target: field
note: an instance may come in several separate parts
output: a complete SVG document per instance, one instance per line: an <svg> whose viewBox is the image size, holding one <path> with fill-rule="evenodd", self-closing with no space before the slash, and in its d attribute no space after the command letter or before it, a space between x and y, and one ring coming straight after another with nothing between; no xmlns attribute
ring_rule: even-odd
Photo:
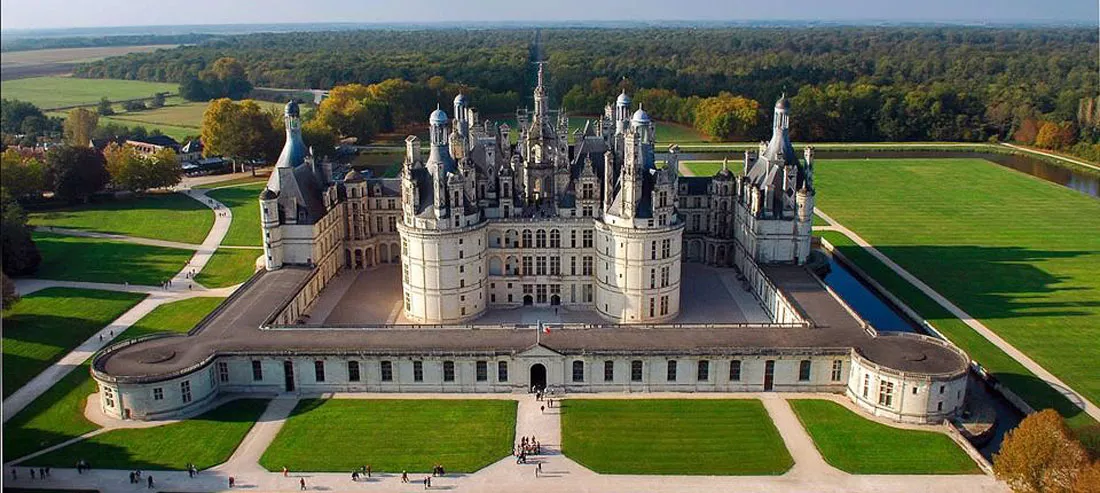
<svg viewBox="0 0 1100 493"><path fill-rule="evenodd" d="M119 105L115 105L116 114L106 118L101 118L101 122L109 121L129 126L140 125L149 130L158 129L163 133L177 139L200 135L203 114L208 106L207 102L189 102L176 98L170 98L164 107L133 112L124 112ZM255 101L263 108L274 108L281 111L285 104L262 101Z"/></svg>
<svg viewBox="0 0 1100 493"><path fill-rule="evenodd" d="M129 200L120 200L49 211L30 213L29 223L36 226L49 226L196 244L201 244L214 224L214 214L210 209L197 200L185 196L179 193L156 193Z"/></svg>
<svg viewBox="0 0 1100 493"><path fill-rule="evenodd" d="M99 428L83 416L87 397L97 391L97 387L90 375L87 362L72 371L3 425L3 452L6 462L63 442Z"/></svg>
<svg viewBox="0 0 1100 493"><path fill-rule="evenodd" d="M262 235L260 225L259 194L265 187L265 182L261 182L209 191L208 196L229 207L232 212L232 222L222 244L234 246L262 246Z"/></svg>
<svg viewBox="0 0 1100 493"><path fill-rule="evenodd" d="M180 422L144 429L116 429L28 460L24 465L33 466L70 467L82 458L90 461L94 467L106 469L185 470L188 462L193 463L202 470L227 461L239 444L265 409L268 401L260 399L242 399L229 402L200 416Z"/></svg>
<svg viewBox="0 0 1100 493"><path fill-rule="evenodd" d="M218 248L204 268L193 279L207 288L229 287L244 282L255 273L255 263L257 258L263 254L262 249L236 249Z"/></svg>
<svg viewBox="0 0 1100 493"><path fill-rule="evenodd" d="M147 52L173 48L177 45L142 45L140 46L122 46L65 48L19 51L2 53L0 64L3 80L7 80L50 75L57 75L70 73L76 64L93 61L112 56L120 56L128 53Z"/></svg>
<svg viewBox="0 0 1100 493"><path fill-rule="evenodd" d="M980 470L974 462L952 439L944 434L928 431L898 429L869 420L834 402L822 400L804 399L795 399L788 402L826 461L834 467L853 474L981 474Z"/></svg>
<svg viewBox="0 0 1100 493"><path fill-rule="evenodd" d="M196 326L200 320L216 308L226 298L214 297L195 297L160 305L136 322L116 338L120 341L135 338L154 333L167 332L186 333Z"/></svg>
<svg viewBox="0 0 1100 493"><path fill-rule="evenodd" d="M748 399L728 400L634 400L569 399L562 402L562 429L563 453L593 471L604 474L735 475L775 475L784 473L793 465L793 461L761 401Z"/></svg>
<svg viewBox="0 0 1100 493"><path fill-rule="evenodd" d="M817 162L818 207L856 232L885 254L965 310L1092 401L1100 401L1100 345L1082 342L1100 340L1100 302L1096 301L1100 283L1096 265L1100 265L1100 235L1084 233L1100 231L1100 201L1050 183L977 159L897 159L889 160L824 160ZM1006 366L1007 378L1032 379ZM996 365L996 361L983 361L983 354L970 353L984 365Z"/></svg>
<svg viewBox="0 0 1100 493"><path fill-rule="evenodd" d="M113 283L126 283L157 286L180 271L193 255L194 251L83 237L65 236L35 231L33 237L44 260L33 277L45 279Z"/></svg>
<svg viewBox="0 0 1100 493"><path fill-rule="evenodd" d="M394 473L404 470L417 473L430 471L433 464L442 464L448 472L474 472L510 454L512 450L517 403L510 400L413 400L307 399L300 402L261 459L260 464L270 471L279 471L284 466L296 471L317 471L346 472L371 463L373 471Z"/></svg>
<svg viewBox="0 0 1100 493"><path fill-rule="evenodd" d="M49 288L27 295L11 309L3 312L3 394L5 398L91 336L145 298L143 294L67 288Z"/></svg>
<svg viewBox="0 0 1100 493"><path fill-rule="evenodd" d="M67 107L93 105L105 97L113 101L118 101L151 97L158 92L176 93L178 89L179 84L109 79L86 79L66 77L34 77L0 82L0 90L6 99L16 99L32 103L44 110Z"/></svg>

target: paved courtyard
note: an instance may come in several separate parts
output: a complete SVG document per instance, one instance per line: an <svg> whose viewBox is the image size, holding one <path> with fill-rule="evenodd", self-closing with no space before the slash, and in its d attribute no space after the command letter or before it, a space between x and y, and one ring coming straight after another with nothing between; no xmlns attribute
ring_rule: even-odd
<svg viewBox="0 0 1100 493"><path fill-rule="evenodd" d="M364 271L344 270L330 282L309 313L309 323L340 324L403 324L412 323L402 315L400 269L397 264L386 264ZM683 263L682 268L681 313L672 323L767 323L771 320L753 295L743 288L733 269L721 269L694 263ZM472 323L481 324L534 324L540 321L547 323L607 323L595 311L570 309L563 307L528 307L512 309L492 309Z"/></svg>

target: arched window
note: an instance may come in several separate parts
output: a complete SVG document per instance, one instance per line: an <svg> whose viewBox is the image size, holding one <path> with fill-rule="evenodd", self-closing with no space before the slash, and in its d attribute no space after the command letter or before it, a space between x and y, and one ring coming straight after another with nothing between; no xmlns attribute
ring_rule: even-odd
<svg viewBox="0 0 1100 493"><path fill-rule="evenodd" d="M532 232L529 230L522 230L522 246L525 248L530 248L532 245Z"/></svg>

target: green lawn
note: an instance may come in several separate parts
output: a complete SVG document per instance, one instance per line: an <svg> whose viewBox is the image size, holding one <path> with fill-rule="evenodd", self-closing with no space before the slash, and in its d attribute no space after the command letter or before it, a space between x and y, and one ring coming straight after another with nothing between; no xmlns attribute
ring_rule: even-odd
<svg viewBox="0 0 1100 493"><path fill-rule="evenodd" d="M1090 233L1100 231L1100 201L1082 194L975 158L973 159L822 160L817 162L817 206L859 235L1094 402L1100 402L1100 345L1081 342L1100 340L1100 278L1100 234ZM973 343L979 336L946 324L947 335L1026 399L1035 399L1034 377ZM919 304L915 308L938 326L944 316ZM1077 413L1059 404L1058 409L1071 418ZM906 299L905 292L894 292Z"/></svg>
<svg viewBox="0 0 1100 493"><path fill-rule="evenodd" d="M195 281L208 288L215 288L228 287L244 282L255 273L255 263L257 258L263 254L262 249L233 249L219 248L212 256L202 271L195 276Z"/></svg>
<svg viewBox="0 0 1100 493"><path fill-rule="evenodd" d="M895 428L869 420L834 402L814 399L795 399L788 402L826 461L834 467L853 474L982 474L974 462L952 439L944 434L931 431L909 430Z"/></svg>
<svg viewBox="0 0 1100 493"><path fill-rule="evenodd" d="M11 309L3 312L3 394L5 398L84 341L145 298L143 294L67 288L49 288L27 295Z"/></svg>
<svg viewBox="0 0 1100 493"><path fill-rule="evenodd" d="M261 459L259 464L271 471L281 470L284 466L296 471L347 472L369 463L374 471L394 473L400 471L429 472L433 464L442 464L446 470L461 473L474 472L512 453L517 403L510 400L413 400L307 399L301 401Z"/></svg>
<svg viewBox="0 0 1100 493"><path fill-rule="evenodd" d="M99 428L83 416L87 397L97 391L97 387L89 372L89 365L85 363L72 371L3 425L3 451L6 462L66 441ZM75 461L64 466L72 467Z"/></svg>
<svg viewBox="0 0 1100 493"><path fill-rule="evenodd" d="M157 307L119 335L117 339L121 341L159 332L167 332L186 333L201 321L204 317L215 309L226 298L216 297L195 297L161 305Z"/></svg>
<svg viewBox="0 0 1100 493"><path fill-rule="evenodd" d="M210 209L198 201L178 193L156 193L130 200L113 201L44 212L36 212L29 215L29 222L36 226L49 226L197 244L201 244L214 223L214 214Z"/></svg>
<svg viewBox="0 0 1100 493"><path fill-rule="evenodd" d="M187 463L193 463L202 470L227 461L239 444L266 408L268 401L261 399L241 399L230 402L197 417L180 422L148 429L122 429L110 431L70 445L27 461L25 465L32 466L70 467L82 458L89 460L94 467L102 469L185 470Z"/></svg>
<svg viewBox="0 0 1100 493"><path fill-rule="evenodd" d="M761 401L748 399L716 400L631 399L627 400L569 399L562 402L562 437L564 454L595 472L609 474L726 475L775 475L783 473L792 467L793 461Z"/></svg>
<svg viewBox="0 0 1100 493"><path fill-rule="evenodd" d="M233 216L231 225L222 243L223 245L240 246L262 246L262 236L260 224L259 197L260 193L265 187L266 183L254 183L250 184L220 189L211 191L207 195L230 208Z"/></svg>
<svg viewBox="0 0 1100 493"><path fill-rule="evenodd" d="M194 251L91 238L66 236L47 233L35 232L33 237L43 258L35 277L44 279L114 283L125 283L158 286L181 270L193 255Z"/></svg>
<svg viewBox="0 0 1100 493"><path fill-rule="evenodd" d="M194 189L210 189L226 187L234 187L238 185L243 185L266 184L269 178L269 174L255 177L248 176L226 180L224 181L201 184L193 186ZM257 200L259 194L257 192Z"/></svg>
<svg viewBox="0 0 1100 493"><path fill-rule="evenodd" d="M158 92L177 93L179 84L109 79L87 79L67 77L35 77L0 82L0 90L6 99L15 99L30 102L43 109L81 105L95 105L103 96L113 101L151 97Z"/></svg>
<svg viewBox="0 0 1100 493"><path fill-rule="evenodd" d="M698 160L694 161L681 161L681 167L690 170L695 176L710 177L715 175L722 167L722 161L708 160ZM743 159L731 159L728 162L728 167L731 172L735 174L740 174L744 166Z"/></svg>
<svg viewBox="0 0 1100 493"><path fill-rule="evenodd" d="M812 226L829 226L830 224L825 220L821 218L816 214L814 214L813 217Z"/></svg>

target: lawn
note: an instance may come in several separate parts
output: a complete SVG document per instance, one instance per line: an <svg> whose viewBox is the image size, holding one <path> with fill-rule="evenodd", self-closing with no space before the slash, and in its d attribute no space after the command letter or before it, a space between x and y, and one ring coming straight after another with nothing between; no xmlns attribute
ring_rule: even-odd
<svg viewBox="0 0 1100 493"><path fill-rule="evenodd" d="M157 286L162 282L172 277L183 268L193 255L194 251L91 238L66 236L47 233L35 232L33 237L43 258L42 262L34 276L43 279L113 283L126 283Z"/></svg>
<svg viewBox="0 0 1100 493"><path fill-rule="evenodd" d="M708 160L699 160L695 161L681 161L681 169L686 168L695 176L710 177L715 175L722 167L722 161ZM729 170L736 175L741 173L743 168L743 159L729 159L728 164Z"/></svg>
<svg viewBox="0 0 1100 493"><path fill-rule="evenodd" d="M9 310L3 311L3 394L5 398L84 341L145 298L143 294L67 288L48 288L25 296Z"/></svg>
<svg viewBox="0 0 1100 493"><path fill-rule="evenodd" d="M244 282L255 273L255 263L257 258L263 254L262 249L233 249L219 248L212 256L202 271L195 276L195 281L208 288L217 288L233 286Z"/></svg>
<svg viewBox="0 0 1100 493"><path fill-rule="evenodd" d="M90 461L93 467L101 469L185 470L188 463L193 463L201 470L226 462L266 408L268 399L242 399L232 401L192 419L153 428L113 430L31 459L24 465L33 466L70 467L82 458Z"/></svg>
<svg viewBox="0 0 1100 493"><path fill-rule="evenodd" d="M895 428L869 420L834 402L814 399L796 399L788 401L800 421L827 462L834 467L853 474L982 474L974 462L952 439L944 434L931 431L909 430Z"/></svg>
<svg viewBox="0 0 1100 493"><path fill-rule="evenodd" d="M762 403L752 399L716 400L631 399L627 400L569 399L562 402L562 437L564 454L595 472L607 474L722 475L779 475L791 468L793 461Z"/></svg>
<svg viewBox="0 0 1100 493"><path fill-rule="evenodd" d="M3 425L3 453L6 461L10 461L40 450L66 441L97 429L96 425L85 418L84 413L87 397L97 391L97 387L89 372L89 365L85 363L72 371ZM74 462L64 465L70 468Z"/></svg>
<svg viewBox="0 0 1100 493"><path fill-rule="evenodd" d="M266 184L269 178L269 175L262 175L260 176L252 177L248 176L226 180L225 181L213 182L195 185L191 188L198 189L211 189L227 187L235 187L239 185L243 185Z"/></svg>
<svg viewBox="0 0 1100 493"><path fill-rule="evenodd" d="M433 464L442 464L446 470L461 473L474 472L512 453L517 402L509 400L419 400L305 399L300 402L261 459L260 464L272 472L285 467L297 471L347 472L369 463L374 471L394 473L404 470L411 472L429 472Z"/></svg>
<svg viewBox="0 0 1100 493"><path fill-rule="evenodd" d="M129 200L121 200L80 206L71 208L31 213L28 221L34 226L49 226L196 244L201 244L214 224L214 214L210 209L198 201L178 193L156 193Z"/></svg>
<svg viewBox="0 0 1100 493"><path fill-rule="evenodd" d="M816 165L817 206L840 222L858 233L886 255L935 289L1092 401L1100 403L1100 344L1081 342L1100 340L1100 278L1097 274L1100 254L1100 200L979 159L875 159L869 160L820 160ZM965 340L956 340L960 331L947 334L984 365L996 372L1007 372L1001 381L1026 381L1034 378L966 347ZM1021 390L1021 397L1028 398L1030 388ZM938 324L935 312L931 322Z"/></svg>
<svg viewBox="0 0 1100 493"><path fill-rule="evenodd" d="M157 307L123 332L117 339L122 340L135 338L154 333L167 332L186 333L197 325L199 321L216 308L226 298L216 297L195 297L161 305Z"/></svg>
<svg viewBox="0 0 1100 493"><path fill-rule="evenodd" d="M0 82L0 90L6 99L16 99L32 103L44 110L61 107L97 104L103 96L113 101L152 97L157 92L177 93L180 85L173 83L162 83L127 80L103 79L87 79L67 77L35 77Z"/></svg>
<svg viewBox="0 0 1100 493"><path fill-rule="evenodd" d="M265 187L266 183L253 183L251 184L219 189L208 192L208 196L229 207L233 215L231 225L222 243L223 245L242 246L262 246L262 235L260 225L259 197L260 193Z"/></svg>

